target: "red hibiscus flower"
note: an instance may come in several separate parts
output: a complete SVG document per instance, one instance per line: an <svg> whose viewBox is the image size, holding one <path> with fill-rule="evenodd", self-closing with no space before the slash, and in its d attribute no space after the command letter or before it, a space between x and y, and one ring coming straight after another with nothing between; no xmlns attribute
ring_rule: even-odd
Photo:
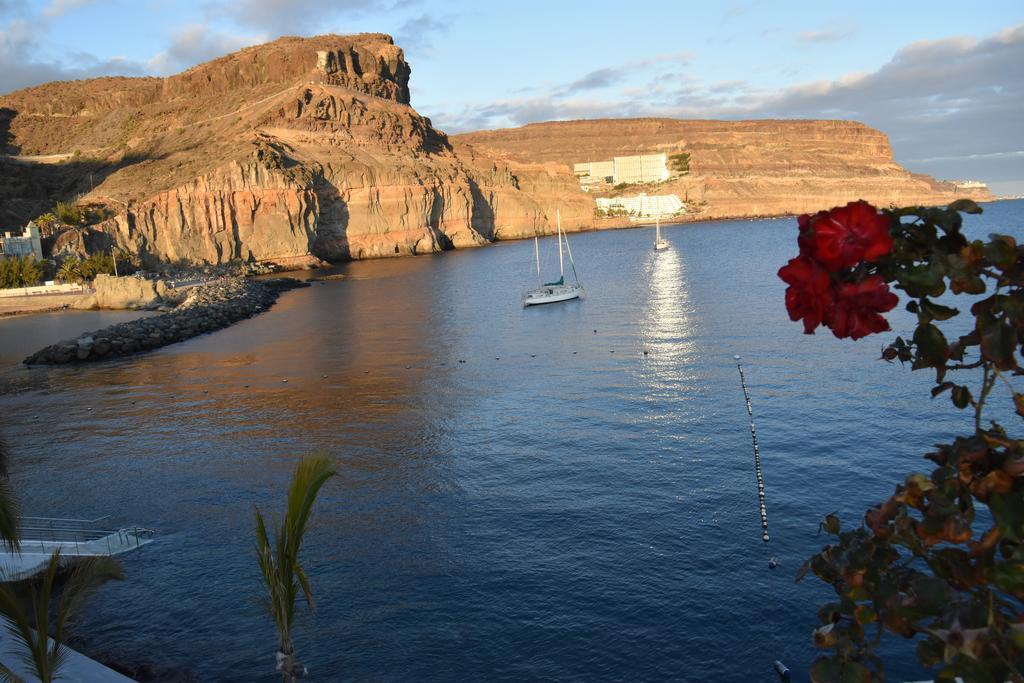
<svg viewBox="0 0 1024 683"><path fill-rule="evenodd" d="M806 214L798 218L800 233L798 238L801 254L812 257L831 272L855 266L862 261L872 262L889 253L892 249L893 239L890 233L890 220L888 216L881 214L871 205L862 200L826 211L819 212L813 216Z"/></svg>
<svg viewBox="0 0 1024 683"><path fill-rule="evenodd" d="M812 334L821 322L832 303L833 297L829 274L810 258L802 255L791 260L778 271L778 276L789 285L785 295L786 308L792 321L803 319L805 334Z"/></svg>
<svg viewBox="0 0 1024 683"><path fill-rule="evenodd" d="M873 275L852 283L844 283L838 286L833 304L826 312L824 321L838 339L849 337L855 340L873 333L888 331L890 327L886 319L879 314L892 310L898 302L898 297L889 290L888 286L880 276Z"/></svg>

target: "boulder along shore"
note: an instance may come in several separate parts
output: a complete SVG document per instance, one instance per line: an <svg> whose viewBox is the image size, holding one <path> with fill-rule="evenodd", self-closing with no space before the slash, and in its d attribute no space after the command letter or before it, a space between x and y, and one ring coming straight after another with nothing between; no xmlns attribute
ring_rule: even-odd
<svg viewBox="0 0 1024 683"><path fill-rule="evenodd" d="M172 311L163 314L114 325L45 347L22 361L27 365L54 365L103 360L152 350L224 328L243 319L252 317L270 308L283 291L300 287L309 287L309 283L287 278L257 281L238 277L202 285L191 290L185 301Z"/></svg>

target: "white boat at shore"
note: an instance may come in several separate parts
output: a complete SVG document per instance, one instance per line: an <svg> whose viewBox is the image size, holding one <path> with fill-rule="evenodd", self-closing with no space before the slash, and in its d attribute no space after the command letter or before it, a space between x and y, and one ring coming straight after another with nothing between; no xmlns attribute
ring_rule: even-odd
<svg viewBox="0 0 1024 683"><path fill-rule="evenodd" d="M528 306L560 302L579 298L583 293L583 289L579 282L567 236L561 231L560 220L560 211L556 211L556 218L559 254L560 277L557 281L546 283L541 282L539 247L538 238L535 234L535 256L538 281L538 287L526 293L523 300L523 305ZM562 244L564 238L565 244L565 250L568 254L575 280L574 284L565 284L563 251Z"/></svg>

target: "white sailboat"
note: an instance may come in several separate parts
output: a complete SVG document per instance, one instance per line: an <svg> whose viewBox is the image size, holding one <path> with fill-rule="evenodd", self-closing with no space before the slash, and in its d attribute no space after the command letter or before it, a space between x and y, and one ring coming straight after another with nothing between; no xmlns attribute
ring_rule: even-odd
<svg viewBox="0 0 1024 683"><path fill-rule="evenodd" d="M669 243L662 238L660 230L660 213L656 215L656 232L654 245L654 249L657 251L665 250L669 248Z"/></svg>
<svg viewBox="0 0 1024 683"><path fill-rule="evenodd" d="M556 211L556 217L559 251L560 277L557 281L546 283L541 282L539 248L539 242L535 234L535 255L538 283L538 287L526 293L523 302L524 306L552 303L579 298L584 291L579 282L567 236L561 231L560 220L560 211ZM562 244L564 238L565 244L565 250L568 254L575 281L575 285L565 283L563 253Z"/></svg>

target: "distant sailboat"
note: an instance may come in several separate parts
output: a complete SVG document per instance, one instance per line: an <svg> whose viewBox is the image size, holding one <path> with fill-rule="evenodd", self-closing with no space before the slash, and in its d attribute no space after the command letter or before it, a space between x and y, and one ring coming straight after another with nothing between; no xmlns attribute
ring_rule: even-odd
<svg viewBox="0 0 1024 683"><path fill-rule="evenodd" d="M656 215L656 232L654 245L654 249L657 251L665 250L669 248L669 243L662 238L660 228L660 213Z"/></svg>
<svg viewBox="0 0 1024 683"><path fill-rule="evenodd" d="M567 236L563 234L560 224L560 211L556 211L560 272L559 280L547 283L541 281L539 246L537 235L535 233L535 255L538 283L538 287L525 295L523 302L524 306L552 303L579 298L584 291L579 282ZM565 284L564 277L564 265L562 243L564 238L565 244L565 250L568 254L570 262L574 275L575 285Z"/></svg>

